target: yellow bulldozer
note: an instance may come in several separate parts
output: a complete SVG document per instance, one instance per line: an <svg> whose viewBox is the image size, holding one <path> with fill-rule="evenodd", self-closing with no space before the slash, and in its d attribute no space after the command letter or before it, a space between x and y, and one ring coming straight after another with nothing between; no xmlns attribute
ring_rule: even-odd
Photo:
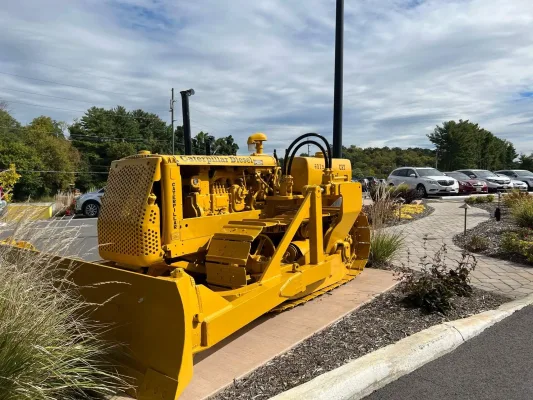
<svg viewBox="0 0 533 400"><path fill-rule="evenodd" d="M265 313L292 307L351 280L363 270L369 254L370 233L366 216L362 212L361 184L351 181L351 163L344 159L333 159L329 142L319 134L304 134L289 146L282 163L275 155L263 154L264 133L256 133L247 139L254 152L250 156L202 155L160 155L143 152L112 163L97 225L100 257L104 260L96 263L66 260L77 265L72 277L87 299L100 305L91 317L98 321L111 324L108 337L126 345L127 351L117 360L124 374L134 379L135 398L145 400L176 400L193 376L193 354L206 350ZM296 157L298 149L310 143L322 150L313 157Z"/></svg>

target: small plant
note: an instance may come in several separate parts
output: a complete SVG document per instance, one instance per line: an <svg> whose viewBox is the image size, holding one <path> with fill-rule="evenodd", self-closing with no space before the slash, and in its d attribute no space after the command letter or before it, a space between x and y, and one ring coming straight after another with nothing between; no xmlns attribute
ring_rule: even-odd
<svg viewBox="0 0 533 400"><path fill-rule="evenodd" d="M393 261L403 246L404 242L404 237L403 233L399 231L393 232L388 232L381 230L378 231L374 230L371 235L370 248L369 264L374 267L378 267L389 264Z"/></svg>
<svg viewBox="0 0 533 400"><path fill-rule="evenodd" d="M529 229L522 229L517 232L507 232L503 234L500 246L505 253L522 255L524 257L531 263L533 263L533 230Z"/></svg>
<svg viewBox="0 0 533 400"><path fill-rule="evenodd" d="M476 203L477 203L477 198L475 197L467 197L469 198L465 199L465 203L469 204L467 205L472 205Z"/></svg>
<svg viewBox="0 0 533 400"><path fill-rule="evenodd" d="M503 197L503 202L505 206L511 207L520 202L529 198L529 194L516 189L514 190L504 196Z"/></svg>
<svg viewBox="0 0 533 400"><path fill-rule="evenodd" d="M495 198L496 197L492 194L490 194L485 197L487 203L491 203L494 202Z"/></svg>
<svg viewBox="0 0 533 400"><path fill-rule="evenodd" d="M420 272L415 271L406 267L400 269L401 277L402 281L400 285L400 289L404 296L404 301L409 305L420 308L428 312L439 312L445 314L453 307L452 299L456 296L470 296L472 292L472 288L470 285L470 274L475 268L476 264L476 260L474 256L468 254L464 254L461 260L457 262L457 266L451 270L446 264L446 248L444 245L434 256L432 260L423 264Z"/></svg>
<svg viewBox="0 0 533 400"><path fill-rule="evenodd" d="M467 250L474 252L484 251L485 250L489 248L490 242L488 239L478 235L473 235L470 239L466 245Z"/></svg>
<svg viewBox="0 0 533 400"><path fill-rule="evenodd" d="M482 204L486 202L486 197L480 196L479 196L475 198L475 203L478 204Z"/></svg>
<svg viewBox="0 0 533 400"><path fill-rule="evenodd" d="M518 226L526 228L533 228L533 198L528 197L527 199L523 199L514 203L511 207L511 214L514 220Z"/></svg>

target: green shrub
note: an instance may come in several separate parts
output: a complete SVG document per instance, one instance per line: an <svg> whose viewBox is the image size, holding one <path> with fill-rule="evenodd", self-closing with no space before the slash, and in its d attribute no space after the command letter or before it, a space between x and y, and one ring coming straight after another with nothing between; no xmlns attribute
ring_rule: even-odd
<svg viewBox="0 0 533 400"><path fill-rule="evenodd" d="M477 196L479 197L475 197L475 203L477 204L481 204L486 203L486 197L482 196Z"/></svg>
<svg viewBox="0 0 533 400"><path fill-rule="evenodd" d="M404 242L404 235L400 231L388 232L381 230L378 231L374 230L371 236L370 248L369 265L376 267L382 266L391 263L395 258L403 246Z"/></svg>
<svg viewBox="0 0 533 400"><path fill-rule="evenodd" d="M521 255L526 258L529 262L533 263L533 232L528 229L524 229L517 232L507 232L502 235L502 239L500 245L502 250L506 253L513 254L517 254Z"/></svg>
<svg viewBox="0 0 533 400"><path fill-rule="evenodd" d="M533 199L529 197L520 201L515 202L511 207L511 214L516 224L521 227L529 228L533 228Z"/></svg>
<svg viewBox="0 0 533 400"><path fill-rule="evenodd" d="M482 251L488 249L490 242L488 239L478 235L473 235L467 243L466 245L466 249L473 252L477 252Z"/></svg>
<svg viewBox="0 0 533 400"><path fill-rule="evenodd" d="M491 203L495 200L495 196L492 194L490 194L485 197L487 203Z"/></svg>
<svg viewBox="0 0 533 400"><path fill-rule="evenodd" d="M529 194L516 189L503 196L503 204L509 207L512 207L523 200L525 200L529 199Z"/></svg>
<svg viewBox="0 0 533 400"><path fill-rule="evenodd" d="M448 268L445 262L446 247L441 248L430 262L424 264L420 272L405 268L400 269L402 276L402 282L400 285L400 289L407 304L423 309L428 312L440 312L444 314L453 307L452 301L454 296L470 296L472 292L472 288L470 285L470 273L475 269L476 263L475 257L467 254L463 254L462 260L457 261L457 266L453 269Z"/></svg>
<svg viewBox="0 0 533 400"><path fill-rule="evenodd" d="M476 203L477 203L477 198L475 197L469 197L465 199L465 203L470 204L468 205L472 205Z"/></svg>
<svg viewBox="0 0 533 400"><path fill-rule="evenodd" d="M7 400L104 399L119 393L126 387L122 379L105 359L113 347L101 339L100 332L110 326L95 326L84 317L92 306L82 300L76 287L59 278L65 271L60 273L58 262L43 253L15 252L9 246L0 246L0 399ZM56 228L52 227L41 230L34 230L27 234L20 232L20 227L15 227L17 239L26 239L34 233L45 233L54 239L34 238L51 253L60 253L73 239L78 234L71 228Z"/></svg>

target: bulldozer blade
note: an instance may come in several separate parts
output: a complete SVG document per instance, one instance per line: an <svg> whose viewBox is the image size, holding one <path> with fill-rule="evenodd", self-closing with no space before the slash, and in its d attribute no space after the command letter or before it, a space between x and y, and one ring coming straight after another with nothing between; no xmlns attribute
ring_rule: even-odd
<svg viewBox="0 0 533 400"><path fill-rule="evenodd" d="M194 282L187 276L176 279L172 278L162 279L96 263L86 262L76 259L48 256L57 263L58 270L66 271L66 278L75 283L84 299L91 303L89 319L105 327L104 339L118 344L119 351L112 355L112 360L127 380L131 379L133 390L126 393L140 400L176 400L191 380L193 368L192 339L193 319L188 302L192 300L191 294L194 294ZM12 246L12 256L35 257L43 257L42 253Z"/></svg>

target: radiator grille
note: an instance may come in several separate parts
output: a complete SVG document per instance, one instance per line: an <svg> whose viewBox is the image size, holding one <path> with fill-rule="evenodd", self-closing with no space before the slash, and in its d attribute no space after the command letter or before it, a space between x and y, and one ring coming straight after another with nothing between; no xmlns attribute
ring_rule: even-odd
<svg viewBox="0 0 533 400"><path fill-rule="evenodd" d="M134 266L147 266L162 259L160 232L160 214L158 206L148 204L148 200L155 177L158 173L160 158L147 158L127 159L115 162L111 168L105 193L102 199L102 209L98 221L98 239L100 247L99 251L102 258Z"/></svg>

